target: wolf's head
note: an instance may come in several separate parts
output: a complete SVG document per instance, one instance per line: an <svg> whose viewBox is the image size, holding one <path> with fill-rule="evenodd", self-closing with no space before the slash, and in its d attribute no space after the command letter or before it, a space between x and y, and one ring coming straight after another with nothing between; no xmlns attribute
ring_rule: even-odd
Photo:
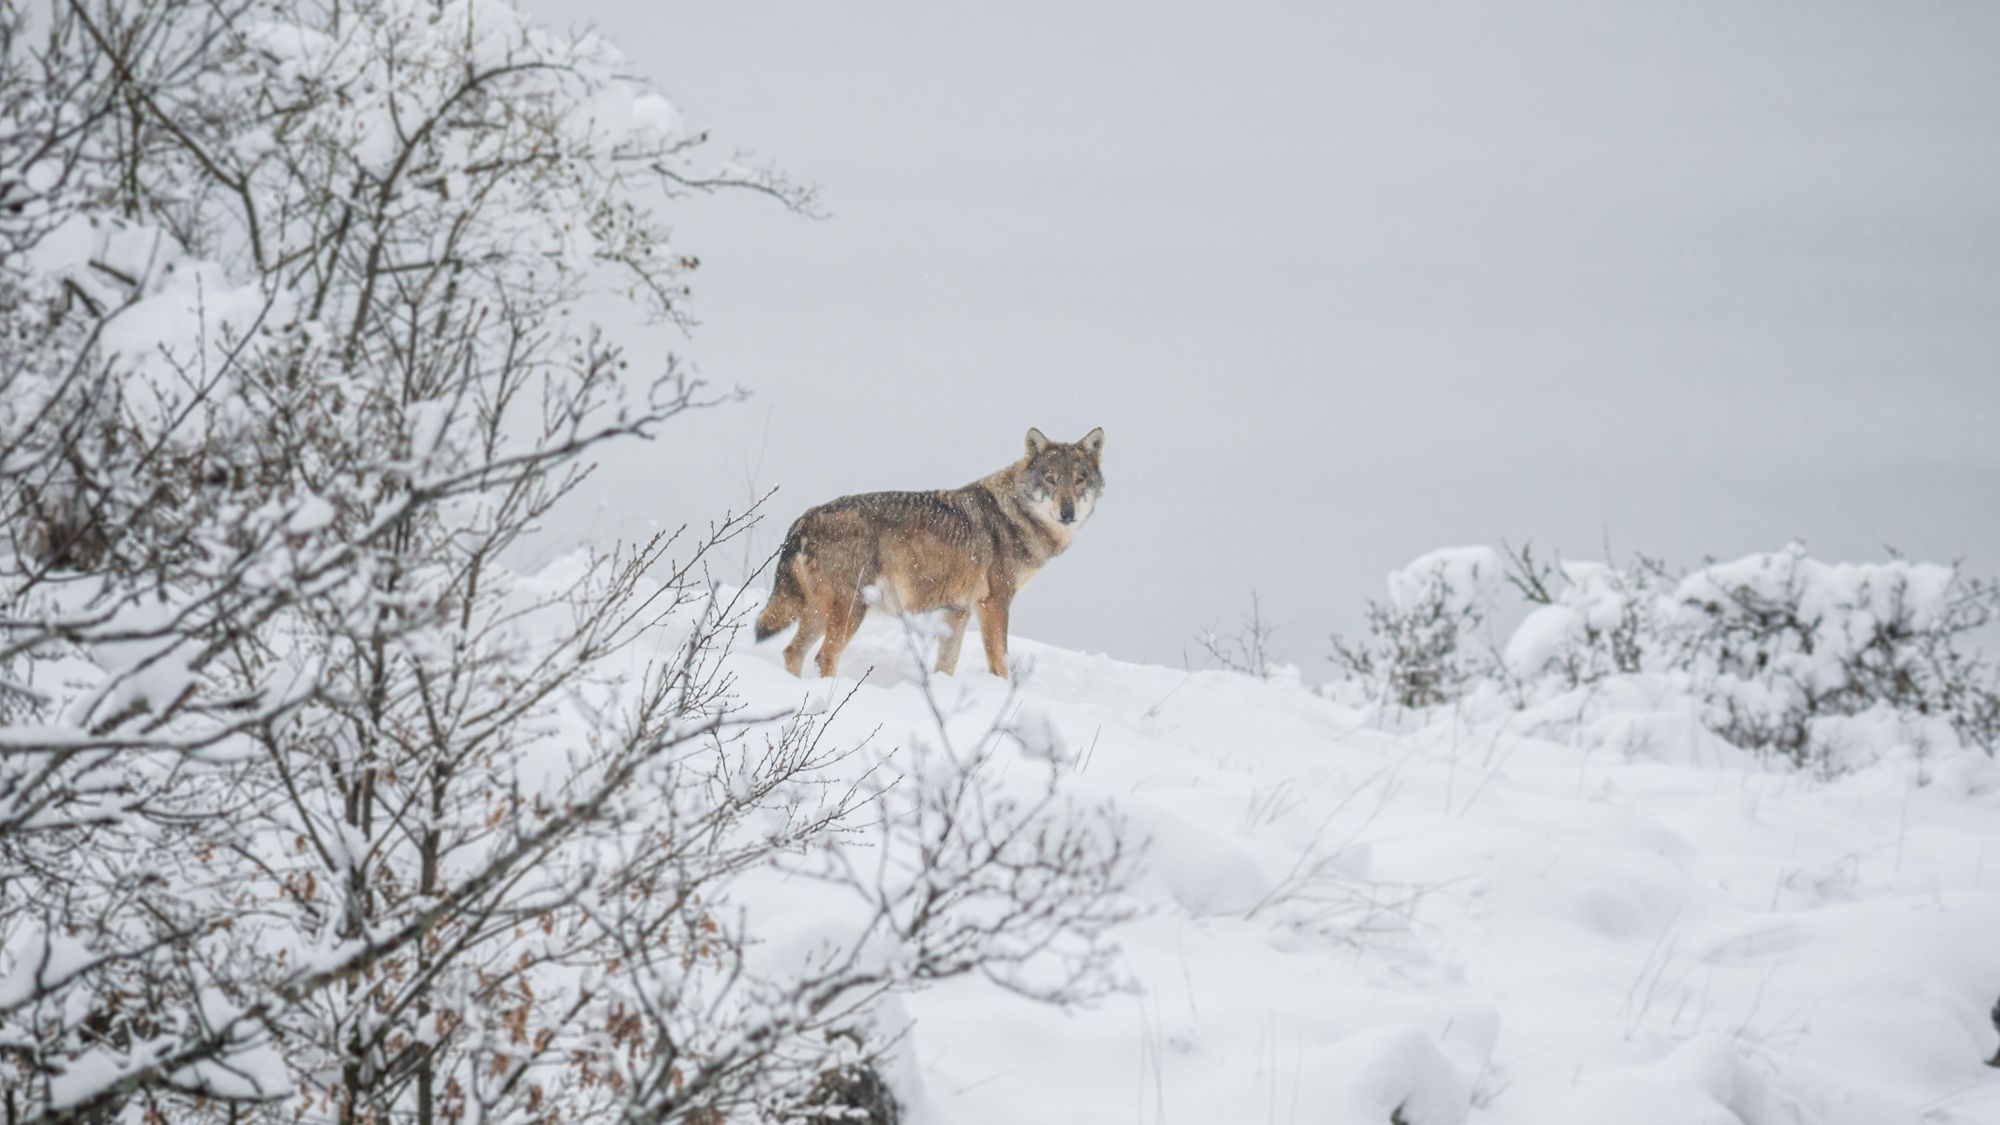
<svg viewBox="0 0 2000 1125"><path fill-rule="evenodd" d="M1100 464L1105 433L1100 426L1074 444L1051 441L1037 429L1030 429L1026 436L1027 456L1019 471L1019 485L1023 501L1046 523L1067 529L1080 525L1090 514L1105 484Z"/></svg>

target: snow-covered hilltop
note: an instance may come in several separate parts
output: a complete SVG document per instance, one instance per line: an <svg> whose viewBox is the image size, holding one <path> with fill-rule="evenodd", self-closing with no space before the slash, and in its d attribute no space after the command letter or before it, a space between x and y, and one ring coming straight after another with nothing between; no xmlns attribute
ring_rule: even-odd
<svg viewBox="0 0 2000 1125"><path fill-rule="evenodd" d="M1796 548L1679 575L1449 549L1399 572L1324 690L1269 668L1256 634L1239 650L1256 675L1147 668L1020 643L1021 678L924 675L925 622L876 619L828 681L798 682L743 636L759 594L714 583L760 518L653 464L620 483L636 512L666 491L708 506L695 528L626 542L590 536L534 576L511 565L612 449L697 425L720 394L618 323L690 324L689 196L732 191L815 214L813 189L718 154L604 37L544 29L505 0L274 0L249 6L106 0L0 6L0 1099L8 1125L561 1122L727 1125L1232 1122L1856 1125L2000 1118L1990 1005L2000 990L2000 895L1987 871L2000 789L2000 678L1968 642L2000 619L2000 586L1921 564L1823 565ZM857 421L880 389L830 381Z"/></svg>
<svg viewBox="0 0 2000 1125"><path fill-rule="evenodd" d="M1981 753L1890 753L1828 779L1741 753L1700 730L1677 697L1648 698L1643 680L1608 689L1592 722L1471 721L1447 715L1401 731L1284 678L1142 666L1016 641L1029 669L1016 688L968 667L931 685L959 739L999 722L1031 734L1010 748L1012 773L1057 769L1066 794L1111 805L1141 848L1143 916L1115 930L1129 991L1073 1013L1030 1003L975 977L903 997L913 1023L897 1074L917 1122L1262 1122L1577 1125L1980 1122L2000 1120L1992 1005L2000 990L2000 767ZM875 617L843 659L843 679L807 685L813 706L852 695L828 733L890 745L935 739L937 726L902 629ZM748 700L798 702L802 686L778 668L776 643L728 658Z"/></svg>

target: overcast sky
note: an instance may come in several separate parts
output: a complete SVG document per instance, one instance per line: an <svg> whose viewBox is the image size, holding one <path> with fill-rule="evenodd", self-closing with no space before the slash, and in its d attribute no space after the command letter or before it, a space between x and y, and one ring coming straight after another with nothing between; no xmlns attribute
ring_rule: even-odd
<svg viewBox="0 0 2000 1125"><path fill-rule="evenodd" d="M1352 629L1388 570L1434 546L1528 540L1584 558L1641 550L1684 563L1804 540L1825 556L1879 558L1882 544L2000 574L2000 5L1984 2L1379 3L828 3L823 0L528 0L544 18L611 36L699 128L822 186L827 219L807 222L755 198L678 205L678 237L701 259L693 334L638 338L688 354L711 380L755 394L616 458L551 542L603 541L737 505L757 486L779 486L765 552L802 508L852 491L961 485L1014 459L1029 425L1068 441L1105 426L1108 493L1087 529L1016 602L1017 634L1174 665L1202 626L1232 623L1259 592L1284 655L1323 676L1327 632Z"/></svg>

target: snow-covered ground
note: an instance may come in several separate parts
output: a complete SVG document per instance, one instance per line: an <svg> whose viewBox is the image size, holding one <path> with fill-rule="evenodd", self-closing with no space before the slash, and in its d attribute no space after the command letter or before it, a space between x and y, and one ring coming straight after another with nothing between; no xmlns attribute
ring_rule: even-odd
<svg viewBox="0 0 2000 1125"><path fill-rule="evenodd" d="M982 730L1009 706L1013 724L1047 730L1072 794L1112 804L1144 847L1143 914L1119 933L1131 989L1085 1011L1058 1012L971 977L902 998L913 1022L899 1079L916 1125L1161 1122L1556 1125L2000 1123L1992 1005L2000 995L2000 766L1983 757L1894 755L1830 780L1757 762L1701 732L1680 704L1657 709L1637 683L1586 731L1450 720L1396 733L1292 681L1128 664L1014 639L1028 672L1012 697L969 644L958 676L935 681L955 725ZM841 696L871 667L831 734L892 744L936 735L903 630L876 615L845 654L841 680L800 684L781 670L778 640L727 657L748 702L773 708Z"/></svg>

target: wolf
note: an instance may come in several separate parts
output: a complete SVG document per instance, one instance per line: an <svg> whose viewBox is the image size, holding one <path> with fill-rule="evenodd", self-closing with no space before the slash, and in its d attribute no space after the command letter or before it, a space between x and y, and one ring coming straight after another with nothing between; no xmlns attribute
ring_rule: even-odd
<svg viewBox="0 0 2000 1125"><path fill-rule="evenodd" d="M1063 553L1102 495L1104 431L1100 426L1073 444L1052 441L1035 428L1026 433L1024 458L957 490L853 494L807 510L790 528L777 559L772 596L755 623L755 638L761 642L796 622L799 629L784 650L785 667L801 676L807 651L819 641L816 663L822 676L834 676L840 656L868 610L863 591L874 586L881 606L891 612L942 610L946 632L938 651L937 670L949 674L956 668L968 619L977 610L989 671L1006 678L1008 615L1014 595L1053 558Z"/></svg>

